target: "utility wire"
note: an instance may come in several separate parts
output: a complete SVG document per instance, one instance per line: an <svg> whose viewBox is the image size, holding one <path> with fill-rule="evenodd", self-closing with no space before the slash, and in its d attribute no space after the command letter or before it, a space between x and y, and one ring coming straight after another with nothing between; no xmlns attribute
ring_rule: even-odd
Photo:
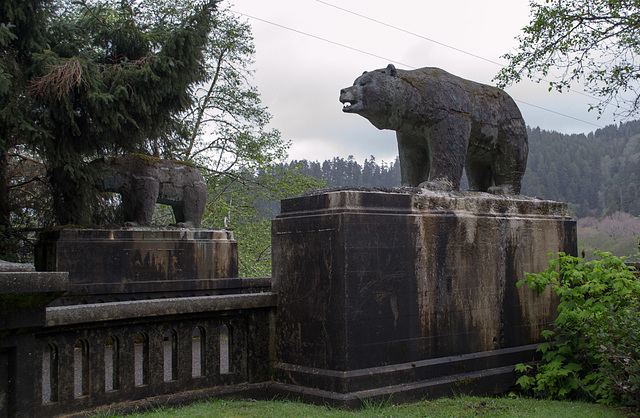
<svg viewBox="0 0 640 418"><path fill-rule="evenodd" d="M552 113L581 122L587 124L600 128L604 128L604 126L587 121L553 110L520 100L516 98L513 98L516 102L532 107Z"/></svg>
<svg viewBox="0 0 640 418"><path fill-rule="evenodd" d="M412 69L416 69L417 67L394 60L378 55L334 41L315 35L263 19L242 12L232 11L236 14L280 28L338 46L344 48L367 55L380 59ZM600 128L603 128L603 126L556 111L526 102L513 98L518 102L533 107L568 118L587 124ZM498 63L462 50L459 50L453 47L423 37L423 38L439 44L459 51L474 57L479 58L497 65L504 66ZM401 29L400 30L407 32Z"/></svg>
<svg viewBox="0 0 640 418"><path fill-rule="evenodd" d="M303 35L319 40L354 51L387 61L410 68L415 69L416 67L380 56L363 50L359 49L337 42L295 29L279 24L249 15L245 13L235 11L233 12L237 14L243 16L265 23Z"/></svg>
<svg viewBox="0 0 640 418"><path fill-rule="evenodd" d="M390 28L419 38L467 55L499 66L503 68L507 67L506 65L452 46L404 29L370 17L357 12L340 7L322 0L314 0L317 2L322 4L345 12ZM574 93L579 94L592 99L601 100L597 97L590 94L569 88L567 90ZM538 78L538 81L541 81L550 82L542 78Z"/></svg>
<svg viewBox="0 0 640 418"><path fill-rule="evenodd" d="M452 46L404 29L372 18L361 14L335 5L321 0L314 0L317 2L359 17L376 23L425 40L473 57L497 65L501 67L505 67L505 65L501 63L492 60L469 52Z"/></svg>

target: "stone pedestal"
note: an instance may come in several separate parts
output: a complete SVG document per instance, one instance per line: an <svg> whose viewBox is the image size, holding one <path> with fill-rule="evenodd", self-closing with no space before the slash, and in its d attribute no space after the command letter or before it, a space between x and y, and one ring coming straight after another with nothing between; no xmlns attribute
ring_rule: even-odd
<svg viewBox="0 0 640 418"><path fill-rule="evenodd" d="M531 359L541 331L549 326L556 314L557 299L548 292L538 295L525 286L518 288L515 284L529 272L539 272L546 268L549 253L576 253L576 223L567 215L566 204L522 197L504 198L482 193L437 193L420 189L396 188L388 190L338 190L282 201L282 212L272 224L273 286L279 297L276 344L277 348L277 379L285 385L295 386L325 391L344 401L364 396L363 392L412 382L424 386L414 394L424 396L429 379L461 375L453 381L475 381L472 375L489 369L502 379L513 364ZM408 390L399 388L380 392L398 395Z"/></svg>
<svg viewBox="0 0 640 418"><path fill-rule="evenodd" d="M63 229L42 233L36 246L35 266L38 271L69 271L70 289L62 303L93 302L166 297L207 295L225 293L225 289L239 289L237 245L230 231L201 229L157 228L125 228L121 229Z"/></svg>
<svg viewBox="0 0 640 418"><path fill-rule="evenodd" d="M52 273L34 272L32 268L17 264L0 262L0 417L13 416L33 416L38 368L33 366L38 363L37 350L33 331L45 326L46 305L64 293L68 287L67 273L62 272Z"/></svg>

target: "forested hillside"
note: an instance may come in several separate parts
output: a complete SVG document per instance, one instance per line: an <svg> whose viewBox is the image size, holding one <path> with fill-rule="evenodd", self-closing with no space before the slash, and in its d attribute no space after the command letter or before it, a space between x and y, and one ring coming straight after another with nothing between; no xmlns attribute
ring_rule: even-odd
<svg viewBox="0 0 640 418"><path fill-rule="evenodd" d="M530 147L528 164L521 193L527 195L568 202L574 205L576 216L580 218L588 216L601 217L618 211L627 212L635 216L640 215L640 198L639 194L640 182L640 120L618 125L611 125L587 135L568 135L536 129L529 130L529 143Z"/></svg>
<svg viewBox="0 0 640 418"><path fill-rule="evenodd" d="M627 212L635 216L640 215L640 120L616 125L611 125L586 135L567 135L538 128L529 129L529 159L521 194L552 200L563 201L572 204L578 218L590 216L601 218L618 211ZM400 173L398 161L378 163L373 155L361 165L350 156L346 159L337 157L323 162L311 161L295 161L289 164L301 164L305 173L317 178L322 178L331 186L371 186L392 187L400 184ZM466 184L463 178L463 189Z"/></svg>

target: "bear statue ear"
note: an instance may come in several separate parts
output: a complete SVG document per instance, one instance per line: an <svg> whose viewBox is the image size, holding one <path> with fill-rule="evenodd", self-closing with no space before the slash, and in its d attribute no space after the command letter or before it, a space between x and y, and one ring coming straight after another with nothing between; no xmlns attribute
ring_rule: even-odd
<svg viewBox="0 0 640 418"><path fill-rule="evenodd" d="M395 77L397 74L397 70L393 64L389 64L386 68L387 72L387 74L393 77Z"/></svg>

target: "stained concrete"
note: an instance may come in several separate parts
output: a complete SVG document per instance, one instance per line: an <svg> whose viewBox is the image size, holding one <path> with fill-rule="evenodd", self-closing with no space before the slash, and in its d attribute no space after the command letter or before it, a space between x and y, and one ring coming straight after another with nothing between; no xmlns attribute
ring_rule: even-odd
<svg viewBox="0 0 640 418"><path fill-rule="evenodd" d="M64 272L2 271L0 275L0 335L2 335L1 331L9 329L20 329L43 326L45 315L45 306L53 300L61 296L68 288L68 273Z"/></svg>
<svg viewBox="0 0 640 418"><path fill-rule="evenodd" d="M42 233L36 246L35 265L38 271L69 271L69 292L55 304L67 305L80 303L111 302L124 300L184 296L194 296L241 292L245 289L268 288L268 284L256 280L250 281L238 278L238 265L237 244L231 231L207 229L130 227L111 229L80 229L66 228Z"/></svg>
<svg viewBox="0 0 640 418"><path fill-rule="evenodd" d="M214 311L219 312L246 309L255 309L275 306L276 301L276 294L270 293L200 297L170 298L164 299L77 305L71 306L59 306L47 308L46 325L50 327L77 324L84 324L94 322L103 322L121 319L154 317L172 315L197 314Z"/></svg>
<svg viewBox="0 0 640 418"><path fill-rule="evenodd" d="M35 271L35 267L31 264L23 263L18 263L8 262L0 259L0 272L24 272Z"/></svg>
<svg viewBox="0 0 640 418"><path fill-rule="evenodd" d="M280 296L276 329L277 358L283 383L294 383L284 371L289 367L301 367L316 370L307 376L310 387L332 391L332 372L347 372L510 348L527 347L541 341L540 332L551 324L556 314L557 299L548 292L538 295L525 286L517 288L516 284L528 272L538 272L547 267L548 253L576 253L576 224L569 216L565 204L523 197L498 197L485 193L455 192L434 192L411 188L400 188L392 190L335 190L282 201L282 212L273 222L272 231L274 291ZM533 350L523 349L529 356Z"/></svg>
<svg viewBox="0 0 640 418"><path fill-rule="evenodd" d="M33 266L11 263L4 263L0 272L0 417L11 416L34 416L26 411L33 411L34 401L33 394L39 368L33 367L37 360L35 340L33 331L44 325L46 305L64 293L68 287L68 273L33 272Z"/></svg>

